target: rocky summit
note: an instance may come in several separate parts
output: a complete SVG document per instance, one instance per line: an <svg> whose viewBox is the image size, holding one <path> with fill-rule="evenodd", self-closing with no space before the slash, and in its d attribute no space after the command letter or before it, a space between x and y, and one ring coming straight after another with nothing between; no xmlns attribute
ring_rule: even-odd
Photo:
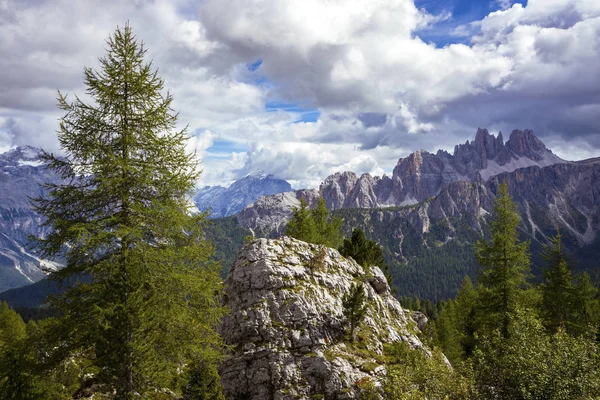
<svg viewBox="0 0 600 400"><path fill-rule="evenodd" d="M435 154L424 151L417 151L404 158L399 159L391 177L373 177L366 173L359 178L352 172L337 173L327 178L320 187L320 191L330 209L351 208L369 208L412 205L436 195L447 185L459 181L486 181L498 174L532 166L543 167L566 162L550 151L535 135L531 130L514 130L505 144L501 132L496 137L484 129L478 129L474 140L455 146L454 155L439 149Z"/></svg>
<svg viewBox="0 0 600 400"><path fill-rule="evenodd" d="M410 313L404 310L390 292L385 276L377 266L366 270L353 260L344 258L335 250L285 237L277 240L259 239L245 246L240 252L225 282L224 302L230 310L220 329L226 344L232 348L220 371L226 399L357 399L360 395L360 383L369 380L377 385L386 371L382 358L385 343L406 341L413 350L429 353L417 336L417 325ZM368 307L367 316L356 332L356 340L351 343L347 337L348 324L344 321L342 299L352 285L364 281Z"/></svg>

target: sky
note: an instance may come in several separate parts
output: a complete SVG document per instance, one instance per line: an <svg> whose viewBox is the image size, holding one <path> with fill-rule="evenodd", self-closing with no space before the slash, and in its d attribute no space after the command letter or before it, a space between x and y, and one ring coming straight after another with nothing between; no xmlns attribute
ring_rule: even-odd
<svg viewBox="0 0 600 400"><path fill-rule="evenodd" d="M453 150L454 145L473 139L478 126L508 136L513 129L533 129L549 148L564 159L575 160L600 156L600 0L114 0L0 0L0 152L19 145L32 145L60 152L56 132L61 113L56 107L57 91L86 98L83 82L83 67L98 68L98 58L105 54L107 36L128 23L147 48L147 54L173 96L180 127L189 126L189 151L196 151L204 170L199 185L227 184L257 170L288 180L295 188L316 187L330 174L348 170L376 175L390 174L399 159L418 149L434 152L438 149Z"/></svg>

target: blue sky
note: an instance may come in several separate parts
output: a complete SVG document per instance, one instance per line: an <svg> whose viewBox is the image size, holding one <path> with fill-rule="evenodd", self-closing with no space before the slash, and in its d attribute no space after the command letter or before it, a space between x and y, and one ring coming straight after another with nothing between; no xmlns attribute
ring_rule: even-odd
<svg viewBox="0 0 600 400"><path fill-rule="evenodd" d="M471 38L467 36L458 36L453 33L458 26L465 26L470 23L480 21L492 12L502 10L506 5L518 3L526 6L527 0L506 0L503 8L502 1L486 0L416 0L415 5L419 8L424 8L430 13L435 15L442 14L447 12L451 13L451 17L444 21L439 22L434 26L417 33L422 40L435 43L439 47L454 43L468 43Z"/></svg>
<svg viewBox="0 0 600 400"><path fill-rule="evenodd" d="M148 55L174 97L173 108L179 112L179 127L189 126L191 148L202 158L202 184L226 184L258 169L290 181L295 188L316 187L331 173L348 170L375 175L391 172L399 159L418 149L453 151L454 145L473 139L478 126L507 137L512 130L530 128L558 155L568 160L600 156L600 74L600 1L580 0L332 0L104 0L4 0L0 2L0 45L3 50L0 68L0 151L25 143L59 151L55 130L61 113L56 107L56 90L85 97L82 67L98 67L98 57L104 54L106 38L127 21L147 47Z"/></svg>

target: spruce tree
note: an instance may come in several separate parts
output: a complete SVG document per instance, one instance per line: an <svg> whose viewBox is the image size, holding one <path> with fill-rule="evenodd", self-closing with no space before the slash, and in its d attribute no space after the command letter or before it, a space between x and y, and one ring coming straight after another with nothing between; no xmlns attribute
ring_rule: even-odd
<svg viewBox="0 0 600 400"><path fill-rule="evenodd" d="M489 242L482 239L477 242L476 253L477 260L482 268L478 278L479 303L478 308L482 328L488 330L499 329L504 338L508 336L509 330L510 317L517 309L522 291L526 285L526 279L529 272L530 263L528 251L530 242L520 242L518 237L517 228L520 222L518 208L509 195L507 182L501 184L494 205L493 218L490 225L491 237Z"/></svg>
<svg viewBox="0 0 600 400"><path fill-rule="evenodd" d="M340 244L342 240L341 227L342 223L341 219L334 217L330 217L330 213L326 206L324 199L320 197L317 201L315 209L308 209L308 204L304 198L300 198L300 207L293 210L293 216L286 228L286 235L307 242L333 248L337 248Z"/></svg>
<svg viewBox="0 0 600 400"><path fill-rule="evenodd" d="M564 327L571 331L570 325L573 321L574 296L573 277L571 271L570 261L566 255L562 243L562 236L559 231L556 236L550 239L550 244L544 246L543 257L547 263L547 267L544 271L544 281L541 286L542 292L542 314L545 324L552 332L556 332L559 327Z"/></svg>
<svg viewBox="0 0 600 400"><path fill-rule="evenodd" d="M342 300L343 308L343 314L350 326L350 341L354 342L354 334L355 330L365 317L367 312L366 297L363 283L352 284L348 293L344 295Z"/></svg>
<svg viewBox="0 0 600 400"><path fill-rule="evenodd" d="M59 92L58 107L66 113L61 119L58 137L65 156L43 155L50 168L62 175L63 183L46 185L50 195L35 201L35 210L45 217L51 233L37 241L43 257L62 256L66 266L52 276L68 289L52 302L61 311L60 330L60 345L52 349L55 358L83 357L90 361L89 373L93 374L94 381L118 399L128 399L164 388L179 392L184 383L182 370L199 360L207 349L220 345L215 328L223 312L216 294L219 287L218 266L208 262L213 247L203 235L204 214L192 215L189 209L189 196L198 178L196 158L185 151L187 132L176 128L177 115L172 112L172 95L163 92L164 83L150 63L144 61L145 47L134 36L128 25L108 37L106 57L100 58L100 70L84 68L84 78L90 103L78 97L71 103Z"/></svg>
<svg viewBox="0 0 600 400"><path fill-rule="evenodd" d="M295 209L294 209L292 218L286 228L286 235L309 243L314 243L316 229L311 212L308 208L308 203L303 196L300 200L300 207Z"/></svg>

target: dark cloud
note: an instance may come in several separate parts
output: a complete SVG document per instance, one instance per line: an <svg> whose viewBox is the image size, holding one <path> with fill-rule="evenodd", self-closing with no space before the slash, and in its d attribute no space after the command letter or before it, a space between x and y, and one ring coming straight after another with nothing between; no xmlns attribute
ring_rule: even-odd
<svg viewBox="0 0 600 400"><path fill-rule="evenodd" d="M158 0L138 1L0 0L0 71L0 147L19 144L42 144L56 147L56 90L83 95L82 66L97 66L97 57L105 53L105 39L117 26L129 21L172 91L182 124L197 134L194 147L201 155L209 151L212 142L231 143L231 156L206 159L204 165L206 181L230 180L257 169L300 183L314 184L331 172L344 169L376 173L391 170L398 159L417 149L453 149L454 145L472 139L478 126L497 131L530 128L569 158L600 155L600 34L600 3L583 0L529 0L527 6L501 1L505 10L492 13L482 20L470 22L464 31L465 43L439 47L421 40L416 34L448 16L431 16L416 8L412 0L329 1L235 0ZM268 101L286 102L321 112L318 122L299 122L303 117L292 109L266 112ZM261 59L259 69L249 72L247 65Z"/></svg>

